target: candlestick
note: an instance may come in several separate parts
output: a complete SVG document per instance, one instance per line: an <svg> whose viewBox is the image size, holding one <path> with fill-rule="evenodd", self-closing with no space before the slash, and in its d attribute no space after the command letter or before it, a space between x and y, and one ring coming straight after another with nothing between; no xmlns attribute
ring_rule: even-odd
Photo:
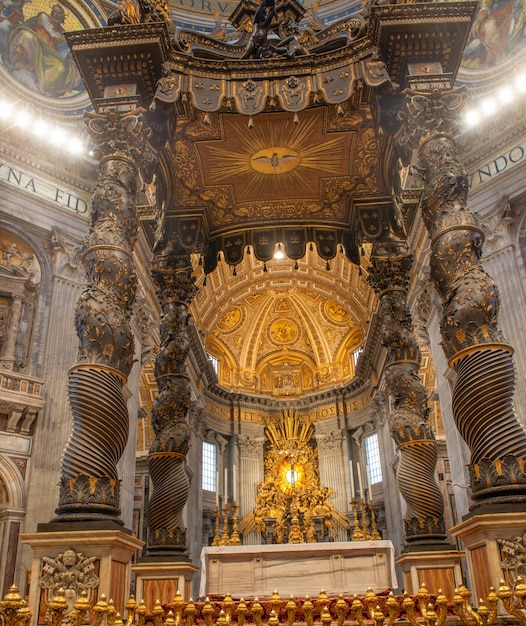
<svg viewBox="0 0 526 626"><path fill-rule="evenodd" d="M215 500L216 510L220 509L219 508L219 472L220 471L216 470L215 493Z"/></svg>
<svg viewBox="0 0 526 626"><path fill-rule="evenodd" d="M225 507L224 512L224 520L223 533L221 538L220 543L221 546L228 545L230 540L229 537L228 526L229 522L228 517L229 509Z"/></svg>
<svg viewBox="0 0 526 626"><path fill-rule="evenodd" d="M375 509L374 505L370 504L371 520L371 540L381 540L381 536L377 528L376 519Z"/></svg>
<svg viewBox="0 0 526 626"><path fill-rule="evenodd" d="M353 464L352 460L349 460L350 479L351 497L354 502L355 496L354 480L353 469Z"/></svg>
<svg viewBox="0 0 526 626"><path fill-rule="evenodd" d="M224 467L224 493L225 503L229 502L228 501L228 468Z"/></svg>
<svg viewBox="0 0 526 626"><path fill-rule="evenodd" d="M239 545L241 542L238 530L238 523L237 512L238 508L235 504L232 507L232 532L230 538L230 545Z"/></svg>
<svg viewBox="0 0 526 626"><path fill-rule="evenodd" d="M359 487L360 497L363 503L364 498L364 494L362 478L361 471L361 466L359 462L357 465L358 475L358 479Z"/></svg>
<svg viewBox="0 0 526 626"><path fill-rule="evenodd" d="M370 540L371 537L369 532L367 522L366 507L367 505L363 501L360 505L361 509L362 529L362 539L365 540Z"/></svg>
<svg viewBox="0 0 526 626"><path fill-rule="evenodd" d="M221 512L218 507L215 513L215 532L212 544L215 547L220 545L220 518Z"/></svg>
<svg viewBox="0 0 526 626"><path fill-rule="evenodd" d="M369 504L372 504L372 493L370 475L369 467L370 466L366 465L366 470L367 484L369 499Z"/></svg>
<svg viewBox="0 0 526 626"><path fill-rule="evenodd" d="M363 538L363 534L360 527L358 516L358 509L357 511L358 504L353 500L351 504L352 505L354 521L354 527L352 537L352 541L361 541Z"/></svg>
<svg viewBox="0 0 526 626"><path fill-rule="evenodd" d="M233 500L235 504L237 501L237 481L236 466L234 463L233 468Z"/></svg>

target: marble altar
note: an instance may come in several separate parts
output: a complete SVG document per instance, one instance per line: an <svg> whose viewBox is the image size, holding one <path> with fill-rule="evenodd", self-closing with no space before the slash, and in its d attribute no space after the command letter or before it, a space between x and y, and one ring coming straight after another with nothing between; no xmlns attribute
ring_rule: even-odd
<svg viewBox="0 0 526 626"><path fill-rule="evenodd" d="M283 598L291 594L301 596L317 596L322 589L329 594L363 594L370 588L377 592L398 587L395 570L393 543L387 540L293 544L204 547L201 553L201 580L199 596L203 598L209 595L230 593L234 597L268 597L276 589Z"/></svg>

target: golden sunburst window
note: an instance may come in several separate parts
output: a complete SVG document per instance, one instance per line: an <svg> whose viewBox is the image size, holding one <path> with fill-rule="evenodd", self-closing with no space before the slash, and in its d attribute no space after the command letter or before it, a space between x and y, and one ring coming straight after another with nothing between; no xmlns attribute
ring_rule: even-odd
<svg viewBox="0 0 526 626"><path fill-rule="evenodd" d="M305 488L305 469L302 463L294 462L287 456L282 462L278 470L279 482L279 487L281 491L287 495L291 494L295 491L299 491Z"/></svg>

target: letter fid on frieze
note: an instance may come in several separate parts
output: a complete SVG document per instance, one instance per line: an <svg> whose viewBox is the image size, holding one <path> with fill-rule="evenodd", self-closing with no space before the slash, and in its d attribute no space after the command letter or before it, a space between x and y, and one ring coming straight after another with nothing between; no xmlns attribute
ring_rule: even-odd
<svg viewBox="0 0 526 626"><path fill-rule="evenodd" d="M89 206L87 200L68 190L58 187L51 182L28 173L5 162L0 162L0 184L5 183L10 186L23 191L35 197L50 201L56 204L61 208L80 215L87 215Z"/></svg>

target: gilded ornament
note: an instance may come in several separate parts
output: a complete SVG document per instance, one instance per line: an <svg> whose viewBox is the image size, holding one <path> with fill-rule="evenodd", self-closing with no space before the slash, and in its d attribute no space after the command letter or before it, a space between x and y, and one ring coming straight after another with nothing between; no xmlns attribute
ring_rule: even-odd
<svg viewBox="0 0 526 626"><path fill-rule="evenodd" d="M293 342L299 336L299 329L294 321L287 319L277 320L270 326L269 332L272 340L278 343L284 344Z"/></svg>
<svg viewBox="0 0 526 626"><path fill-rule="evenodd" d="M330 300L324 303L324 311L328 318L332 321L338 324L346 324L350 321L351 317L349 313L342 307L338 303L333 300Z"/></svg>
<svg viewBox="0 0 526 626"><path fill-rule="evenodd" d="M320 486L317 448L314 444L314 426L293 411L286 410L279 417L267 419L266 434L269 444L264 460L264 481L258 485L258 494L256 498L256 507L240 523L241 530L245 533L257 530L265 535L268 541L275 543L297 543L323 541L334 533L337 525L346 530L349 526L347 517L333 506L329 499L332 493L331 489Z"/></svg>
<svg viewBox="0 0 526 626"><path fill-rule="evenodd" d="M240 307L232 307L220 318L217 324L219 328L223 331L229 331L233 329L237 326L241 319L242 314Z"/></svg>

